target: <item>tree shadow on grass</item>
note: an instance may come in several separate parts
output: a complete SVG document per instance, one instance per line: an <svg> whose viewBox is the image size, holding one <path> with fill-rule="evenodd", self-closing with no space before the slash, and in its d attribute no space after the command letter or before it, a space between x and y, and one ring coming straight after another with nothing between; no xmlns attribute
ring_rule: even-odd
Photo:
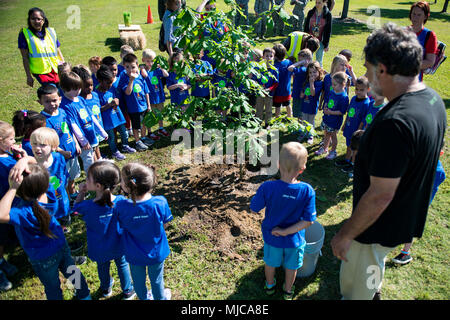
<svg viewBox="0 0 450 320"><path fill-rule="evenodd" d="M444 105L445 103L445 108L448 109L450 109L450 99L443 99Z"/></svg>
<svg viewBox="0 0 450 320"><path fill-rule="evenodd" d="M408 19L409 17L410 8L404 9L396 9L380 8L380 17L384 19L394 20L401 19ZM443 22L449 22L450 20L450 15L446 14L447 13L433 12L433 10L430 14L430 20L439 20ZM361 8L358 9L353 11L364 15L370 16L373 14L371 13L367 13L367 9Z"/></svg>

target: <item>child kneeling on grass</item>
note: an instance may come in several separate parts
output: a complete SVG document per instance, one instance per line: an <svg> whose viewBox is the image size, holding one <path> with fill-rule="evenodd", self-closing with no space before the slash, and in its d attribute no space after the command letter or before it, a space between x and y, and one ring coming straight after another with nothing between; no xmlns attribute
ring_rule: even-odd
<svg viewBox="0 0 450 320"><path fill-rule="evenodd" d="M298 175L305 171L307 159L307 149L298 142L290 142L283 145L280 152L279 165L281 180L267 181L260 186L251 201L250 208L253 214L265 208L265 217L262 223L262 231L264 242L264 251L265 273L266 280L264 289L268 295L273 295L275 291L276 281L274 276L276 268L282 265L285 267L285 282L282 288L285 300L292 300L294 293L294 287L297 271L303 264L303 255L306 244L305 237L305 229L311 225L316 220L315 191L309 184L297 180Z"/></svg>

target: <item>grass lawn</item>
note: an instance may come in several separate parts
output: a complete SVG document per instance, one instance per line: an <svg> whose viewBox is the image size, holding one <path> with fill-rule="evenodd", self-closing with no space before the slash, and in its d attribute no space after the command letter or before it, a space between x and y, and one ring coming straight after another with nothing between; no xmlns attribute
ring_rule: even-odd
<svg viewBox="0 0 450 320"><path fill-rule="evenodd" d="M173 174L180 166L170 162L171 151L175 144L166 140L155 143L151 151L130 155L120 166L130 161L150 163L157 167L160 180L154 194L170 195L169 202L175 217L167 231L172 252L165 264L165 286L172 288L173 299L267 299L262 289L264 281L262 254L262 239L233 235L231 252L222 250L223 243L212 237L214 222L207 219L197 222L191 219L193 210L181 205L181 191L191 192L186 186L191 184L176 184L178 177ZM81 29L69 29L66 23L70 15L66 11L69 5L62 1L39 0L39 7L43 9L57 33L65 59L73 64L87 64L89 57L113 55L118 61L120 44L117 24L123 23L122 13L130 10L133 24L140 24L147 38L147 46L159 53L157 43L160 25L156 0L121 1L117 0L77 1L81 14ZM412 249L413 262L399 268L388 261L383 286L383 299L450 299L449 227L450 183L448 178L441 186L430 208L424 236L415 242ZM326 237L314 276L297 280L294 299L339 299L339 261L332 255L330 241L345 219L349 217L352 209L352 181L322 156L318 157L312 153L319 147L317 142L309 148L308 166L302 178L316 189L318 220L325 228ZM0 36L4 44L0 53L2 68L0 75L0 119L10 122L14 111L21 109L41 110L37 102L36 89L27 86L17 42L18 31L26 25L27 11L37 3L27 0L0 0ZM408 14L412 2L397 1L351 0L348 16L356 21L347 23L334 22L329 52L324 55L324 69L329 70L332 58L342 49L350 49L353 53L352 64L357 76L364 74L362 49L371 29L364 23L373 21L373 11L366 11L372 5L380 7L380 24L391 21L404 26L409 25ZM10 278L14 289L0 294L0 300L34 300L45 299L43 287L31 268L23 251L17 248L7 250L7 258L19 268L20 273ZM434 76L425 76L425 83L438 92L444 101L449 117L450 101L449 84L450 62L446 61ZM438 13L442 8L443 0L431 5L432 11L427 27L436 32L438 39L450 45L449 15ZM95 262L89 261L80 267L96 299L99 284ZM76 218L68 239L85 239L85 228L80 219ZM250 197L234 197L236 208L242 209L241 214L247 216ZM447 131L445 153L441 158L444 168L450 168L449 130ZM266 42L256 44L261 49L282 41L282 37L269 37ZM115 267L111 267L116 281L112 299L120 299L120 288ZM217 209L199 196L198 201L205 210L213 211ZM334 17L340 17L343 0L337 0L333 13ZM148 3L153 11L154 24L146 24ZM345 140L340 135L338 154L342 156L345 152ZM250 19L254 21L254 0L249 3ZM236 186L249 186L250 177L248 181L236 182ZM72 291L64 290L64 298L71 299ZM218 9L227 9L223 1L218 1ZM291 13L293 7L286 2L285 10ZM187 1L194 8L200 0ZM399 248L387 257L391 258L399 252ZM101 150L107 152L107 144L102 144ZM283 274L279 271L276 276L281 281ZM281 299L281 294L277 293L272 299ZM197 175L205 174L200 166ZM313 6L314 1L310 1L307 10ZM203 210L197 217L205 217ZM247 235L242 224L242 235ZM287 142L291 137L282 137ZM85 246L83 253L88 254Z"/></svg>

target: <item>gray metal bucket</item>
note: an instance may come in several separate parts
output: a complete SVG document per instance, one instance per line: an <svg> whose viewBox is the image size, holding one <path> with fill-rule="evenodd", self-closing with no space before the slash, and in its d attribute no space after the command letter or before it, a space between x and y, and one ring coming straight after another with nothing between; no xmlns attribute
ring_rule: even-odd
<svg viewBox="0 0 450 320"><path fill-rule="evenodd" d="M323 227L319 222L315 221L312 225L305 230L305 237L306 243L302 267L298 269L297 273L297 277L301 278L303 277L307 277L313 274L315 270L318 261L319 255L322 255L321 250L324 241L325 235L325 231Z"/></svg>

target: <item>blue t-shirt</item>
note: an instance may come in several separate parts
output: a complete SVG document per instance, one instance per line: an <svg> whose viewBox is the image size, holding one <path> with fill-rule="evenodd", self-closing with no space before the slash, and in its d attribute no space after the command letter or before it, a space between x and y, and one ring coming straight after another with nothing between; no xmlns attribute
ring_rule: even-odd
<svg viewBox="0 0 450 320"><path fill-rule="evenodd" d="M82 133L91 146L98 145L98 139L97 139L95 126L92 119L92 115L89 109L87 108L85 99L80 96L77 97L79 101L72 101L67 98L63 96L60 106L66 113L70 124L72 125L74 124L78 126L82 132Z"/></svg>
<svg viewBox="0 0 450 320"><path fill-rule="evenodd" d="M314 82L315 94L314 96L311 95L311 91L309 81L306 82L304 86L305 86L303 91L305 95L305 97L301 100L303 100L302 105L302 113L311 114L317 114L317 112L319 105L319 100L323 86L323 81L319 80Z"/></svg>
<svg viewBox="0 0 450 320"><path fill-rule="evenodd" d="M133 81L133 87L132 91L130 95L125 94L125 91L128 86L129 80L130 79L127 73L122 73L120 77L120 81L118 86L120 91L121 91L126 103L128 113L138 113L146 111L148 108L146 97L145 95L149 93L149 89L146 82L141 74Z"/></svg>
<svg viewBox="0 0 450 320"><path fill-rule="evenodd" d="M191 95L197 97L206 97L210 95L210 89L207 81L202 82L197 82L192 84ZM214 72L212 65L207 61L199 60L199 64L195 64L193 71L195 75L203 76L207 76L207 75L211 76L215 73Z"/></svg>
<svg viewBox="0 0 450 320"><path fill-rule="evenodd" d="M86 105L89 110L90 110L91 114L95 117L102 127L103 127L103 122L100 108L101 108L99 97L97 92L93 91L92 94L92 98L88 100L89 99L85 99Z"/></svg>
<svg viewBox="0 0 450 320"><path fill-rule="evenodd" d="M182 90L178 88L176 89L170 90L170 93L171 103L178 105L180 105L184 104L184 101L189 98L189 90L180 91ZM190 84L189 80L184 77L178 77L175 72L171 72L170 71L169 76L167 79L166 85L168 88L172 85L180 83L189 84Z"/></svg>
<svg viewBox="0 0 450 320"><path fill-rule="evenodd" d="M158 68L153 71L147 71L147 77L143 79L145 79L147 86L149 90L149 95L150 103L153 104L158 104L163 103L165 102L165 98L164 87L162 80L163 76L162 69Z"/></svg>
<svg viewBox="0 0 450 320"><path fill-rule="evenodd" d="M355 95L351 100L348 110L347 115L345 126L343 132L344 137L350 139L355 131L358 130L359 126L363 120L368 108L370 103L370 99L366 98L362 100L358 99Z"/></svg>
<svg viewBox="0 0 450 320"><path fill-rule="evenodd" d="M133 201L128 199L117 202L113 212L118 215L119 225L123 230L123 234L121 240L127 261L133 265L151 265L160 263L169 256L170 250L169 245L163 225L173 219L171 212L166 199L162 196L152 196L149 200L140 202L133 204Z"/></svg>
<svg viewBox="0 0 450 320"><path fill-rule="evenodd" d="M86 229L88 248L88 255L91 260L101 263L121 257L123 254L122 248L120 242L120 230L117 217L112 208L106 205L104 206L100 206L92 200L86 200L75 204L73 210L80 214L86 225ZM114 206L119 201L127 200L124 196L118 195L113 202Z"/></svg>
<svg viewBox="0 0 450 320"><path fill-rule="evenodd" d="M93 88L96 88L99 84L98 80L97 79L95 74L93 72L91 76L93 83Z"/></svg>
<svg viewBox="0 0 450 320"><path fill-rule="evenodd" d="M8 182L9 173L12 167L14 167L17 162L10 153L5 157L0 157L0 199L4 196L9 189L9 180Z"/></svg>
<svg viewBox="0 0 450 320"><path fill-rule="evenodd" d="M27 155L31 156L35 156L34 155L32 151L32 148L31 144L30 139L23 139L22 142L21 146L23 150L24 149L27 153Z"/></svg>
<svg viewBox="0 0 450 320"><path fill-rule="evenodd" d="M328 127L339 130L342 124L344 115L347 111L349 104L349 100L347 94L345 90L341 93L335 93L334 91L330 92L329 99L327 105L323 108L328 107L332 111L340 111L343 115L323 115L323 121Z"/></svg>
<svg viewBox="0 0 450 320"><path fill-rule="evenodd" d="M440 160L438 160L434 182L433 186L432 193L430 200L430 205L433 200L435 195L438 190L439 186L446 178L445 172L442 164Z"/></svg>
<svg viewBox="0 0 450 320"><path fill-rule="evenodd" d="M300 99L300 95L302 90L303 85L306 79L306 67L303 66L299 68L294 68L293 73L293 79L292 98L295 99Z"/></svg>
<svg viewBox="0 0 450 320"><path fill-rule="evenodd" d="M332 85L332 81L331 74L327 74L324 76L323 83L323 96L324 106L326 106L328 102L330 92L333 91Z"/></svg>
<svg viewBox="0 0 450 320"><path fill-rule="evenodd" d="M101 110L101 114L103 125L103 127L106 131L111 130L125 123L125 119L121 110L118 105L117 109L109 108L105 110ZM101 107L111 102L116 97L115 90L111 87L107 92L103 92L96 90L98 95Z"/></svg>
<svg viewBox="0 0 450 320"><path fill-rule="evenodd" d="M214 69L215 71L211 82L215 86L213 87L219 88L232 87L233 83L232 84L231 74L231 70L228 70L225 74L221 73L216 69Z"/></svg>
<svg viewBox="0 0 450 320"><path fill-rule="evenodd" d="M60 142L59 146L62 150L66 151L71 152L71 159L77 156L76 148L76 144L69 122L67 115L64 110L58 108L58 114L53 116L43 111L40 113L47 118L46 121L46 126L53 129L57 132Z"/></svg>
<svg viewBox="0 0 450 320"><path fill-rule="evenodd" d="M367 126L371 124L374 118L378 111L382 109L385 105L384 103L380 105L376 106L374 104L375 101L374 100L370 100L370 102L367 108L366 107L366 112L363 119L363 129L367 128Z"/></svg>
<svg viewBox="0 0 450 320"><path fill-rule="evenodd" d="M315 191L309 184L302 182L294 184L289 184L280 180L266 181L259 187L255 195L251 200L250 209L257 212L265 208L265 217L262 223L262 232L264 241L270 245L279 248L294 248L302 246L305 242L305 231L304 229L296 233L286 236L274 237L271 233L275 227L286 228L300 221L316 221Z"/></svg>
<svg viewBox="0 0 450 320"><path fill-rule="evenodd" d="M70 178L67 170L66 163L64 156L56 152L52 152L53 162L51 166L47 168L50 175L50 183L55 191L55 195L57 199L58 203L58 209L55 213L55 218L59 219L68 215L70 211L70 202L68 194L66 189L67 183Z"/></svg>
<svg viewBox="0 0 450 320"><path fill-rule="evenodd" d="M45 259L53 255L63 247L66 241L62 228L54 216L52 214L50 220L49 229L55 237L53 239L46 236L40 231L38 219L35 216L32 210L32 202L27 202L21 199L19 199L11 209L10 214L10 220L9 224L13 225L20 243L25 252L32 261ZM51 211L52 206L57 205L56 197L49 192L47 192L48 204L38 203L44 208Z"/></svg>
<svg viewBox="0 0 450 320"><path fill-rule="evenodd" d="M260 69L261 74L261 78L257 79L258 83L263 86L263 88L267 89L273 86L277 83L279 84L279 76L278 69L277 69L273 66L268 66L266 70L262 69ZM270 92L270 96L273 96L276 89L271 91Z"/></svg>
<svg viewBox="0 0 450 320"><path fill-rule="evenodd" d="M291 95L291 84L292 72L288 71L288 67L293 64L290 60L286 59L280 62L275 60L274 66L277 68L279 76L279 82L278 86L275 91L274 96L277 97L286 97Z"/></svg>

